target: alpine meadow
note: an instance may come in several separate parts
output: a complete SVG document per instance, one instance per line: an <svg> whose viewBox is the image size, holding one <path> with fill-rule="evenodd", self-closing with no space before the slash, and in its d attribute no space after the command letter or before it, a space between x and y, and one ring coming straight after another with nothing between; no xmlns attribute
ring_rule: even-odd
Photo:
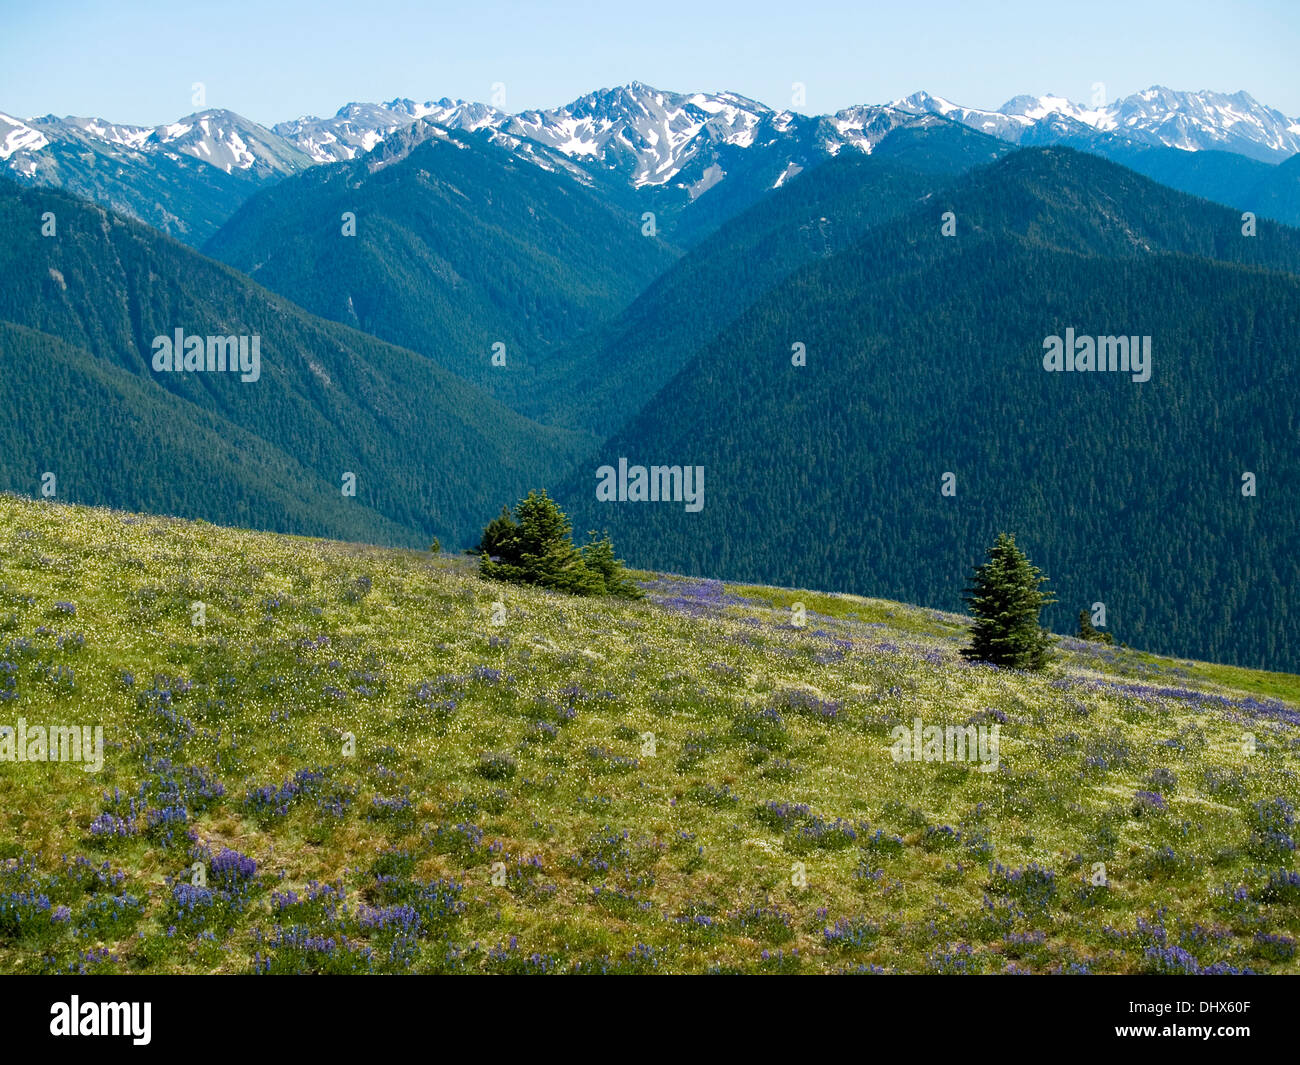
<svg viewBox="0 0 1300 1065"><path fill-rule="evenodd" d="M257 1033L247 981L164 981L198 975L1107 975L1064 997L1036 980L1007 1016L1024 1039L1066 1032L1083 1047L1152 1037L1261 1043L1288 1030L1287 984L1227 976L1300 976L1300 116L1292 67L1300 17L1274 0L1185 15L1170 3L1104 4L1096 27L1013 0L1004 14L941 1L932 34L892 8L817 0L805 11L667 8L693 25L692 49L655 46L629 9L488 2L492 25L444 3L365 13L382 51L361 50L357 12L338 3L115 8L55 2L15 19L0 66L0 372L0 973L64 979L15 982L14 1023L40 1044L100 1038L183 1051L197 994L220 1032L270 1052L379 1048L382 1018L429 1009L421 985L354 981L336 1021L293 981L284 1002L305 1032ZM911 1029L957 1010L966 992L886 980L874 1004ZM111 83L87 73L111 53L120 67ZM1185 992L1163 975L1210 976Z"/></svg>

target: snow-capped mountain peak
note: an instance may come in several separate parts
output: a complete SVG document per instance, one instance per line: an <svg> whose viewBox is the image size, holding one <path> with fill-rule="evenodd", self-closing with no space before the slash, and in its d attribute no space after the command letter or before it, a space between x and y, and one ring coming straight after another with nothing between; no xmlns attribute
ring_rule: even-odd
<svg viewBox="0 0 1300 1065"><path fill-rule="evenodd" d="M1055 94L1016 96L994 111L959 106L921 91L896 102L891 106L919 113L926 112L950 117L970 127L1015 143L1041 123L1053 125L1062 118L1103 133L1116 133L1136 142L1192 150L1222 149L1275 163L1300 151L1300 123L1258 103L1247 93L1177 92L1157 85L1106 105L1086 106Z"/></svg>
<svg viewBox="0 0 1300 1065"><path fill-rule="evenodd" d="M446 98L420 103L403 97L383 103L348 103L327 119L306 116L265 128L226 110L207 110L155 128L121 125L99 119L49 116L24 120L0 114L0 160L39 151L55 140L94 141L118 150L181 152L231 172L287 173L308 164L341 161L369 151L395 131L422 120L469 132L485 129L538 144L573 159L627 170L633 185L661 184L671 179L708 145L749 146L765 121L778 136L803 127L808 120L731 92L674 93L636 81L591 92L561 107L510 114L486 104ZM996 110L970 108L922 91L886 104L853 107L824 118L842 139L826 146L832 155L847 144L869 151L873 140L869 127L890 126L889 114L935 115L1017 143L1035 126L1063 118L1100 132L1116 133L1135 141L1193 150L1220 149L1276 163L1300 151L1300 122L1257 102L1249 93L1184 92L1153 86L1105 106L1087 106L1055 94L1015 96Z"/></svg>
<svg viewBox="0 0 1300 1065"><path fill-rule="evenodd" d="M532 140L574 158L585 158L609 168L626 168L633 186L664 184L676 176L703 148L725 144L748 147L761 120L772 113L768 107L734 93L702 93L682 94L662 91L637 81L627 85L589 93L562 108L524 112L510 117L498 127L505 133Z"/></svg>
<svg viewBox="0 0 1300 1065"><path fill-rule="evenodd" d="M1245 91L1228 94L1209 91L1179 92L1157 85L1119 100L1113 110L1117 129L1129 136L1188 150L1222 149L1275 163L1300 151L1300 130L1296 121L1260 103Z"/></svg>
<svg viewBox="0 0 1300 1065"><path fill-rule="evenodd" d="M289 173L311 164L301 151L258 124L227 110L210 109L187 116L173 123L155 128L139 146L154 146L187 154L217 167L228 173L253 170L269 173Z"/></svg>
<svg viewBox="0 0 1300 1065"><path fill-rule="evenodd" d="M889 106L896 109L914 113L928 113L945 115L950 112L965 110L958 105L922 90L914 93L907 97L892 102Z"/></svg>
<svg viewBox="0 0 1300 1065"><path fill-rule="evenodd" d="M445 98L419 103L402 97L382 104L350 103L343 106L330 119L307 116L276 124L271 131L300 149L318 163L329 163L350 159L370 151L394 132L425 119L448 128L476 129L486 126L495 126L508 116L496 109L483 104Z"/></svg>

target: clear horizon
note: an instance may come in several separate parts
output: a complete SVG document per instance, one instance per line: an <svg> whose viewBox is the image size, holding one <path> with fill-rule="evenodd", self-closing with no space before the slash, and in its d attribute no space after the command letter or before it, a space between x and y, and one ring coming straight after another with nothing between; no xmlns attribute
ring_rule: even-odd
<svg viewBox="0 0 1300 1065"><path fill-rule="evenodd" d="M952 1L928 5L924 22L900 7L818 2L800 4L796 22L788 6L768 0L710 10L673 1L655 5L653 19L637 9L566 0L540 5L488 0L469 13L460 5L393 2L358 18L350 4L293 0L274 8L244 0L178 9L159 0L142 0L126 12L95 0L53 0L36 10L11 5L0 47L0 110L20 118L73 115L153 127L205 108L225 108L267 126L306 115L329 116L348 103L449 98L490 103L503 86L507 112L559 107L589 92L639 81L670 92L736 92L774 108L821 115L859 104L880 104L923 90L966 106L994 110L1018 94L1055 95L1090 104L1101 82L1107 103L1158 84L1180 91L1244 92L1291 117L1300 116L1300 80L1294 76L1294 56L1300 53L1300 10L1286 0L1136 4L1106 0L1089 6L1086 18L1022 0L1007 0L993 17ZM192 103L195 81L206 88L203 107ZM802 106L791 99L795 82L806 86ZM132 60L130 78L120 76L124 60Z"/></svg>

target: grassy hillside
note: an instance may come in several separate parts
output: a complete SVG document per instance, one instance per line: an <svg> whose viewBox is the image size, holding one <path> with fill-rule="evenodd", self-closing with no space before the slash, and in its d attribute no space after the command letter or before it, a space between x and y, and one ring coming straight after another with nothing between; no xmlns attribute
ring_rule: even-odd
<svg viewBox="0 0 1300 1065"><path fill-rule="evenodd" d="M75 763L0 761L0 963L2 971L897 971L968 972L1299 971L1300 874L1293 872L1300 677L1233 670L1064 641L1053 669L1038 677L964 663L962 618L887 602L644 574L649 600L632 604L582 600L482 582L467 561L0 496L0 725L103 725L104 765L96 774ZM920 716L926 725L1000 725L997 771L959 762L894 762L890 729ZM808 609L806 627L792 626L796 601ZM1107 886L1090 883L1104 862Z"/></svg>

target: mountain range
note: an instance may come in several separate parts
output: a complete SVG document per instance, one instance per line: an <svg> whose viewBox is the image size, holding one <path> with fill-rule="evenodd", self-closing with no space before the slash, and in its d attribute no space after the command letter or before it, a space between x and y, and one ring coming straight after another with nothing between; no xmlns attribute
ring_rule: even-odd
<svg viewBox="0 0 1300 1065"><path fill-rule="evenodd" d="M29 186L62 188L195 245L208 238L254 191L313 164L311 158L275 134L231 112L214 110L194 114L173 124L152 128L121 125L98 119L48 116L23 121L0 112L0 162L13 180Z"/></svg>
<svg viewBox="0 0 1300 1065"><path fill-rule="evenodd" d="M1156 86L1108 104L1086 107L1057 96L1016 96L994 112L969 108L920 92L897 102L892 106L911 111L944 115L980 131L1016 143L1041 143L1045 130L1072 123L1102 133L1120 134L1136 143L1196 151L1217 150L1237 153L1266 162L1278 163L1300 152L1300 119L1291 119L1253 99L1248 93L1182 92Z"/></svg>
<svg viewBox="0 0 1300 1065"><path fill-rule="evenodd" d="M568 173L579 183L619 184L637 194L630 202L657 213L679 242L692 242L794 175L848 149L869 152L893 129L930 120L954 121L1019 146L1062 144L1108 156L1128 152L1124 163L1197 195L1207 195L1199 153L1219 154L1217 183L1208 186L1222 202L1300 225L1296 171L1276 175L1277 165L1300 153L1300 122L1258 102L1247 93L1179 92L1156 86L1106 105L1084 106L1057 96L1017 96L995 111L964 107L922 91L887 104L855 106L826 116L776 109L734 93L673 93L636 82L588 94L563 107L512 114L485 104L456 100L349 103L330 118L304 117L264 127L229 111L205 110L155 128L116 124L102 119L44 117L24 120L0 113L0 162L15 180L31 185L60 187L145 221L195 246L202 246L250 194L306 167L352 160L419 122L465 132L496 143L545 169ZM1176 151L1138 154L1136 148Z"/></svg>

